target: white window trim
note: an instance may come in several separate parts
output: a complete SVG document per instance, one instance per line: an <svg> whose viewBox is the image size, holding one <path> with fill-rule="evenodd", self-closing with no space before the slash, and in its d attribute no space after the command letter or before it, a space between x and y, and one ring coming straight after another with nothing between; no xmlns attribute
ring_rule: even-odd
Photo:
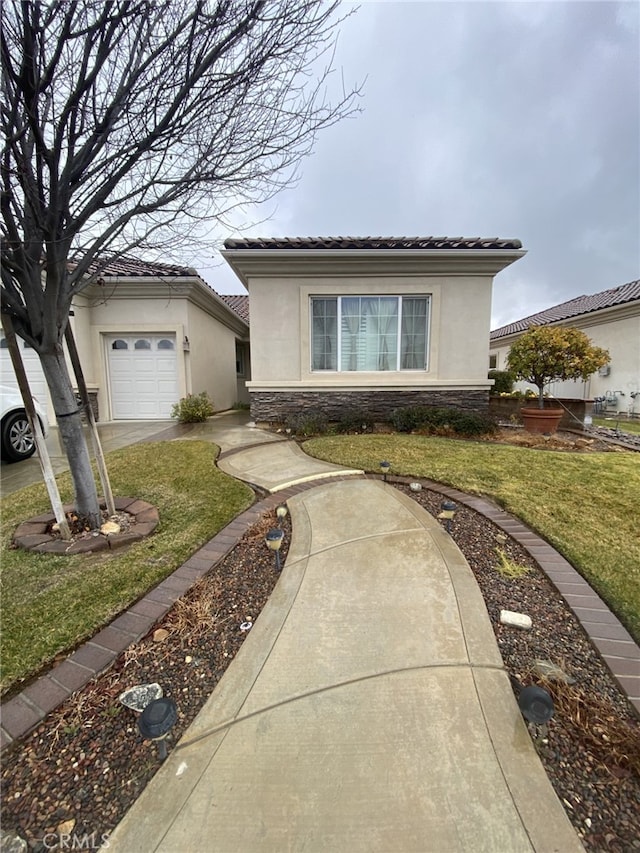
<svg viewBox="0 0 640 853"><path fill-rule="evenodd" d="M410 293L357 293L340 295L336 294L310 294L308 315L309 321L309 373L313 375L331 375L335 374L348 375L371 373L386 375L397 373L408 374L422 374L429 371L429 353L431 336L430 332L432 311L432 293ZM404 368L398 367L394 370L376 370L362 371L342 370L340 366L342 362L342 336L341 332L342 304L342 298L385 298L397 298L398 302L398 330L396 338L396 364L401 365L401 345L402 309L403 299L426 299L427 305L425 338L424 368ZM313 364L313 315L312 304L315 299L320 300L337 299L337 369L314 369Z"/></svg>

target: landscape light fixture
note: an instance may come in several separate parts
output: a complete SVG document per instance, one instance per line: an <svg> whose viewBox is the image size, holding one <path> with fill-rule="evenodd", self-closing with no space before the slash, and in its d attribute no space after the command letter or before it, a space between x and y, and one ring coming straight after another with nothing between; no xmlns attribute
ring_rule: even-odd
<svg viewBox="0 0 640 853"><path fill-rule="evenodd" d="M446 529L449 534L451 531L451 524L456 514L457 506L452 500L444 500L440 506L441 511L438 515L438 519L444 519L446 523Z"/></svg>
<svg viewBox="0 0 640 853"><path fill-rule="evenodd" d="M387 475L390 469L391 465L389 461L384 460L379 463L379 466L383 475L383 480L386 484L387 480Z"/></svg>
<svg viewBox="0 0 640 853"><path fill-rule="evenodd" d="M276 509L276 514L278 521L279 525L281 526L288 513L288 509L286 505L282 504L284 505L279 505Z"/></svg>
<svg viewBox="0 0 640 853"><path fill-rule="evenodd" d="M265 539L267 547L275 553L275 564L277 572L281 570L280 556L279 551L283 541L284 533L280 528L273 528L267 532Z"/></svg>
<svg viewBox="0 0 640 853"><path fill-rule="evenodd" d="M547 733L547 722L554 716L554 704L551 696L548 691L537 685L523 686L514 675L510 675L509 678L513 688L516 693L519 710L528 722L533 723L537 728L536 737L545 737Z"/></svg>
<svg viewBox="0 0 640 853"><path fill-rule="evenodd" d="M177 707L175 701L169 697L163 697L151 701L144 709L138 719L138 728L143 738L157 742L158 749L158 757L162 762L167 756L166 738L177 719Z"/></svg>
<svg viewBox="0 0 640 853"><path fill-rule="evenodd" d="M551 695L544 689L536 685L521 688L518 698L518 705L521 712L527 720L537 725L543 725L549 721L554 715L554 705Z"/></svg>

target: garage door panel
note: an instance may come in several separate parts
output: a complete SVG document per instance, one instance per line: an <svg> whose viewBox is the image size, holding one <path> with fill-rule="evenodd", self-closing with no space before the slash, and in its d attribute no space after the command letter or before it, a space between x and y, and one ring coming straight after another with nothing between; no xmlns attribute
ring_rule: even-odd
<svg viewBox="0 0 640 853"><path fill-rule="evenodd" d="M137 417L141 419L152 419L161 418L159 404L152 402L147 402L141 401L139 404Z"/></svg>
<svg viewBox="0 0 640 853"><path fill-rule="evenodd" d="M36 351L30 347L22 340L18 339L19 348L31 392L45 405L48 397L46 382L39 357ZM0 334L0 383L18 389L17 381L4 334Z"/></svg>
<svg viewBox="0 0 640 853"><path fill-rule="evenodd" d="M175 336L165 334L156 336L140 335L116 336L128 347L114 350L112 344L114 337L108 338L109 365L113 418L117 420L136 419L169 419L172 408L177 399L177 361L175 347ZM158 349L159 341L172 341L174 350L167 350L165 345ZM148 342L150 348L140 348L140 340ZM138 349L134 348L138 341Z"/></svg>

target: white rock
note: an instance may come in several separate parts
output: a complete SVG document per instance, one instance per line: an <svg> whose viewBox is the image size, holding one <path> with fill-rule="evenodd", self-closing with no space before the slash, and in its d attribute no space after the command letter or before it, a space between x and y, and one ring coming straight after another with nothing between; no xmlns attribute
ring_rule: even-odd
<svg viewBox="0 0 640 853"><path fill-rule="evenodd" d="M101 525L100 531L102 534L109 535L115 534L119 533L121 529L119 524L113 521L108 521Z"/></svg>
<svg viewBox="0 0 640 853"><path fill-rule="evenodd" d="M500 610L500 622L503 624L527 630L531 629L532 625L532 621L530 616L506 610Z"/></svg>
<svg viewBox="0 0 640 853"><path fill-rule="evenodd" d="M163 697L163 688L157 683L144 684L136 685L126 690L118 697L120 702L127 707L140 712L152 701Z"/></svg>

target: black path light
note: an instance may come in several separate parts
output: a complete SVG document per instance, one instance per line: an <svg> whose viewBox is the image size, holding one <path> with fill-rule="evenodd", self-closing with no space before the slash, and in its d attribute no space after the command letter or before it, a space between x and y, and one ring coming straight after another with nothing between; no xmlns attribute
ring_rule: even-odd
<svg viewBox="0 0 640 853"><path fill-rule="evenodd" d="M457 508L456 503L450 500L444 500L440 506L441 511L438 515L438 518L446 520L446 526L447 532L451 533L451 524L455 516Z"/></svg>
<svg viewBox="0 0 640 853"><path fill-rule="evenodd" d="M546 735L546 725L554 714L554 702L548 691L537 685L523 686L514 676L510 675L510 681L516 693L520 711L527 721L540 727L540 734Z"/></svg>
<svg viewBox="0 0 640 853"><path fill-rule="evenodd" d="M278 521L279 526L281 527L288 513L288 509L286 505L282 504L276 508L276 514Z"/></svg>
<svg viewBox="0 0 640 853"><path fill-rule="evenodd" d="M532 685L521 688L518 698L518 705L523 716L529 721L538 725L542 725L548 722L554 715L554 705L551 695L543 688L536 685Z"/></svg>
<svg viewBox="0 0 640 853"><path fill-rule="evenodd" d="M281 564L279 551L283 541L284 533L282 529L278 528L273 528L267 532L265 539L267 547L275 553L275 560L276 570L280 571L281 567Z"/></svg>
<svg viewBox="0 0 640 853"><path fill-rule="evenodd" d="M138 719L138 728L144 738L156 742L158 747L158 757L162 762L167 756L166 738L177 719L177 707L175 701L169 697L163 697L152 701L145 707Z"/></svg>
<svg viewBox="0 0 640 853"><path fill-rule="evenodd" d="M386 484L387 480L387 476L391 466L391 462L384 460L379 463L380 469L383 475L383 480Z"/></svg>

